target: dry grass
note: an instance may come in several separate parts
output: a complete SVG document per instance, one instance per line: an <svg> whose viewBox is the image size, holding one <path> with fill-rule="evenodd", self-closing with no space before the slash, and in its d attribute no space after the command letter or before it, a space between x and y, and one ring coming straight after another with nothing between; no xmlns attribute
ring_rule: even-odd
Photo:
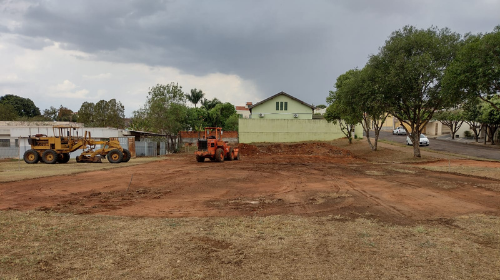
<svg viewBox="0 0 500 280"><path fill-rule="evenodd" d="M23 212L7 211L0 214L0 279L214 279L495 279L500 278L500 218L485 216L468 216L429 225L420 225L411 227L386 225L363 219L348 221L339 216L331 217L303 217L289 216L218 218L188 218L180 219L107 217L103 216L79 216L37 212Z"/></svg>
<svg viewBox="0 0 500 280"><path fill-rule="evenodd" d="M457 156L432 152L426 149L421 149L422 158L415 158L413 155L413 150L403 145L396 143L384 141L379 141L378 144L377 151L372 151L369 147L366 139L355 139L351 145L346 139L338 139L331 142L334 145L352 152L357 158L364 159L375 164L380 163L380 164L387 163L419 163L436 161L438 159L447 158L458 158Z"/></svg>
<svg viewBox="0 0 500 280"><path fill-rule="evenodd" d="M42 163L34 164L27 164L23 161L12 160L0 162L0 182L6 182L15 181L61 175L75 174L84 172L109 169L127 166L130 166L142 164L156 160L165 159L165 157L138 157L140 158L131 159L128 163L112 164L105 160L101 163L78 163L71 161L65 164L46 164Z"/></svg>
<svg viewBox="0 0 500 280"><path fill-rule="evenodd" d="M490 167L483 167L461 166L420 166L416 165L415 167L421 168L434 171L446 172L460 174L469 175L488 178L500 180L500 168Z"/></svg>

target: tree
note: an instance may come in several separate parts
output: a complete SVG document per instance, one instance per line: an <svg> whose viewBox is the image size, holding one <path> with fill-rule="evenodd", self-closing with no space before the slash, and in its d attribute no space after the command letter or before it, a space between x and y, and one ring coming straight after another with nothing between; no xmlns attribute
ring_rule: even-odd
<svg viewBox="0 0 500 280"><path fill-rule="evenodd" d="M84 102L78 111L78 118L80 122L84 123L84 125L88 127L92 127L94 123L94 108L95 104L90 102Z"/></svg>
<svg viewBox="0 0 500 280"><path fill-rule="evenodd" d="M35 106L34 102L30 99L28 98L24 98L14 95L7 95L0 97L0 104L9 104L14 108L17 113L18 117L25 117L29 118L42 115L40 113L40 112L39 108Z"/></svg>
<svg viewBox="0 0 500 280"><path fill-rule="evenodd" d="M356 86L357 84L355 80L359 77L359 70L356 69L350 70L338 77L335 85L336 91L330 91L327 100L329 106L326 111L324 118L329 122L338 123L342 132L347 138L350 145L352 142L352 131L357 123L361 122L363 113L360 108L360 107L353 104L353 100L358 93Z"/></svg>
<svg viewBox="0 0 500 280"><path fill-rule="evenodd" d="M318 109L325 109L328 107L326 105L322 104L318 105L315 107Z"/></svg>
<svg viewBox="0 0 500 280"><path fill-rule="evenodd" d="M228 131L238 131L239 127L239 115L235 114L233 114L226 120L224 125L223 128Z"/></svg>
<svg viewBox="0 0 500 280"><path fill-rule="evenodd" d="M149 89L147 100L143 108L134 112L131 125L138 130L145 130L166 135L173 144L169 146L174 148L173 141L174 139L181 130L186 128L186 117L188 110L187 106L185 104L186 98L181 86L173 82L166 85L159 84Z"/></svg>
<svg viewBox="0 0 500 280"><path fill-rule="evenodd" d="M356 108L361 111L355 114L361 114L362 118L361 122L368 144L373 151L377 150L379 134L381 130L390 110L389 106L384 100L384 93L383 89L384 77L380 75L377 69L378 56L372 56L368 64L361 70L353 70L351 77L348 81L344 83L342 90L338 92L346 96L341 99L345 106ZM374 129L375 136L373 144L370 135L371 129Z"/></svg>
<svg viewBox="0 0 500 280"><path fill-rule="evenodd" d="M439 111L435 113L434 118L435 119L439 121L450 129L450 131L452 139L455 139L455 135L462 125L464 121L464 115L462 110L458 109L448 109L440 111Z"/></svg>
<svg viewBox="0 0 500 280"><path fill-rule="evenodd" d="M495 109L500 106L500 96L497 95L492 98L488 100L488 102L484 101L481 105L480 110L481 115L480 116L481 123L482 123L486 133L485 138L485 144L487 140L486 138L490 139L492 145L495 144L495 135L497 131L500 126L500 110Z"/></svg>
<svg viewBox="0 0 500 280"><path fill-rule="evenodd" d="M490 102L489 97L500 94L500 25L495 27L493 32L485 34L472 35L468 35L463 46L458 53L455 59L447 69L444 81L445 86L447 90L458 93L465 92L471 97L478 97L487 102L497 110L500 110L500 107L494 103Z"/></svg>
<svg viewBox="0 0 500 280"><path fill-rule="evenodd" d="M51 105L49 109L44 109L43 114L44 117L48 119L53 121L57 121L58 113L58 109L52 106Z"/></svg>
<svg viewBox="0 0 500 280"><path fill-rule="evenodd" d="M326 112L324 116L327 121L335 124L339 124L341 131L347 138L350 144L352 144L352 132L354 129L356 124L360 122L361 118L361 115L358 117L347 115L345 115L344 109L339 102L334 102L326 108Z"/></svg>
<svg viewBox="0 0 500 280"><path fill-rule="evenodd" d="M202 107L206 109L208 111L214 107L218 104L222 104L222 102L216 98L211 99L213 100L208 100L205 98L203 98L202 102L201 100L202 106Z"/></svg>
<svg viewBox="0 0 500 280"><path fill-rule="evenodd" d="M186 128L187 130L198 131L202 131L205 127L210 125L206 125L206 121L208 118L208 111L203 108L188 108L187 110L185 124L186 124Z"/></svg>
<svg viewBox="0 0 500 280"><path fill-rule="evenodd" d="M463 111L462 113L464 121L464 122L468 124L470 129L474 132L475 141L478 142L479 137L479 133L482 126L480 120L481 115L480 108L480 99L478 97L467 100L462 106Z"/></svg>
<svg viewBox="0 0 500 280"><path fill-rule="evenodd" d="M460 93L442 89L442 81L445 70L454 59L459 47L460 35L453 33L448 29L438 29L434 27L425 30L406 25L403 29L394 31L379 52L377 62L377 70L384 78L383 89L385 102L391 105L391 113L401 121L406 124L411 131L410 136L413 141L414 157L421 157L419 145L419 136L423 128L433 117L434 111L455 106L464 98Z"/></svg>
<svg viewBox="0 0 500 280"><path fill-rule="evenodd" d="M88 102L84 102L81 106L78 113L78 117L79 121L84 123L87 127L109 127L124 128L125 124L124 106L120 102L115 99L108 100L110 101L101 100L95 104Z"/></svg>
<svg viewBox="0 0 500 280"><path fill-rule="evenodd" d="M208 126L215 127L221 127L225 130L227 130L226 123L226 122L232 115L236 115L236 111L234 107L235 106L230 103L226 102L227 103L220 103L215 105L212 109L208 110L208 119L206 122Z"/></svg>
<svg viewBox="0 0 500 280"><path fill-rule="evenodd" d="M3 121L14 121L18 117L17 112L14 107L10 104L6 103L7 104L0 103L0 120Z"/></svg>
<svg viewBox="0 0 500 280"><path fill-rule="evenodd" d="M189 95L186 95L186 99L192 103L194 104L195 108L196 108L198 103L200 102L204 95L204 94L201 90L197 90L195 87L193 90L192 88Z"/></svg>

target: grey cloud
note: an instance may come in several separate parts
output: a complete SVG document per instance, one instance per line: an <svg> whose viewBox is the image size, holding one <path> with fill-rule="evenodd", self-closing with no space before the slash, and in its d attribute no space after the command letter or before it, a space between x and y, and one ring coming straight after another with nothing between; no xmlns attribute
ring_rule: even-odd
<svg viewBox="0 0 500 280"><path fill-rule="evenodd" d="M425 28L433 24L452 28L464 18L473 23L480 22L466 13L467 1L447 1L457 9L463 8L446 22L441 22L447 8L444 4L435 4L429 8L432 2L387 0L379 1L364 0L344 1L186 1L93 1L57 1L35 2L31 5L27 5L20 20L23 24L10 31L34 40L22 39L18 43L27 47L40 48L44 38L61 43L63 48L86 52L94 59L125 63L132 62L144 63L151 66L171 66L191 74L201 75L216 72L239 75L256 83L264 98L283 90L307 102L316 104L323 103L337 76L354 67L363 67L369 54L375 53L391 32L407 24ZM483 31L492 30L493 26L485 26L481 20Z"/></svg>

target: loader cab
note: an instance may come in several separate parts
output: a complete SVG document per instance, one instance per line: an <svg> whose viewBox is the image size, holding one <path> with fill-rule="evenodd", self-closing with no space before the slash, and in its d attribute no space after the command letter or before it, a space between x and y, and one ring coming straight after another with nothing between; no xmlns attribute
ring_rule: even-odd
<svg viewBox="0 0 500 280"><path fill-rule="evenodd" d="M205 127L204 135L202 139L198 139L198 150L201 151L205 151L213 149L214 150L219 146L218 142L222 141L222 128L218 127L207 127L206 129Z"/></svg>

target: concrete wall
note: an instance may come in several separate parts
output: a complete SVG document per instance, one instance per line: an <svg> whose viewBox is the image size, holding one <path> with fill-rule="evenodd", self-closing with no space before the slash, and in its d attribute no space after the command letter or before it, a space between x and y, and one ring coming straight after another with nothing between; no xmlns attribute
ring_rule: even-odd
<svg viewBox="0 0 500 280"><path fill-rule="evenodd" d="M295 120L300 119L312 119L313 110L309 107L299 102L288 97L283 95L280 95L264 103L252 108L252 112L251 119L293 119ZM287 110L276 110L276 102L287 102ZM298 114L298 118L294 118L294 114ZM259 114L263 114L265 116L260 118Z"/></svg>
<svg viewBox="0 0 500 280"><path fill-rule="evenodd" d="M296 119L239 119L239 143L246 143L271 142L291 142L314 141L329 141L340 138L345 137L338 124L329 123L323 119L300 120ZM362 137L363 133L361 125L357 125L355 130L355 134L358 138Z"/></svg>

